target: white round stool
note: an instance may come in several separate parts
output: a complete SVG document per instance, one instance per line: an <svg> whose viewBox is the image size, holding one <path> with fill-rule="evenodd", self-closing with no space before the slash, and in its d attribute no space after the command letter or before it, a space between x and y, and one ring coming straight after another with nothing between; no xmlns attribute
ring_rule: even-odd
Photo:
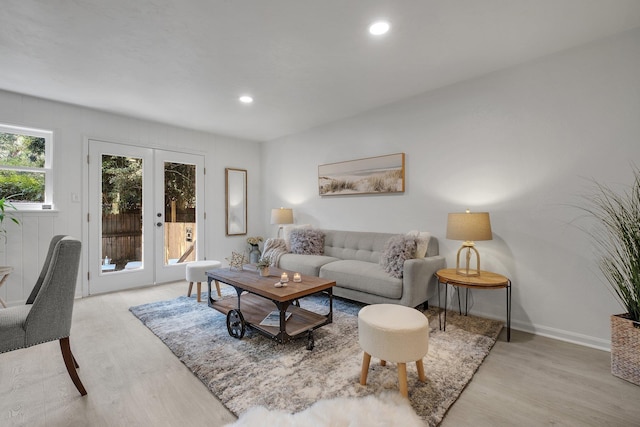
<svg viewBox="0 0 640 427"><path fill-rule="evenodd" d="M186 279L189 283L188 294L190 298L191 294L194 281L197 283L197 301L201 302L201 282L207 282L208 278L206 274L206 271L222 267L222 263L214 260L205 260L201 261L194 261L186 264ZM218 296L221 296L219 283L216 280L216 287Z"/></svg>
<svg viewBox="0 0 640 427"><path fill-rule="evenodd" d="M415 361L416 363L419 380L425 383L426 379L424 372L423 357L428 353L429 325L427 317L421 312L413 308L394 304L373 304L362 308L358 314L358 326L359 344L364 351L360 383L365 386L367 377L371 356L380 358L382 367L388 361L397 363L398 371L399 390L404 397L408 397L406 363Z"/></svg>

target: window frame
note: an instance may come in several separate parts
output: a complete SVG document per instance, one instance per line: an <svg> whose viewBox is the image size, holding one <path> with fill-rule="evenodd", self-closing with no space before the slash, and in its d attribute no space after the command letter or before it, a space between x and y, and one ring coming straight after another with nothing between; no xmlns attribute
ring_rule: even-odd
<svg viewBox="0 0 640 427"><path fill-rule="evenodd" d="M26 135L45 139L45 162L44 167L12 166L0 164L0 170L5 170L21 172L32 172L45 173L44 203L36 203L14 202L13 205L20 211L39 210L43 209L43 205L49 205L52 210L54 208L53 197L53 171L52 166L54 138L54 132L50 130L0 123L0 132L5 133L11 133L21 135Z"/></svg>

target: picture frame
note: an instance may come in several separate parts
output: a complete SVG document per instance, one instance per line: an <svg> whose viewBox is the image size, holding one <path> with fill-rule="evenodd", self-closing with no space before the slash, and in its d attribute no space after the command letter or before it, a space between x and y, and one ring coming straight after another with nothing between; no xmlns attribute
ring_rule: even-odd
<svg viewBox="0 0 640 427"><path fill-rule="evenodd" d="M225 204L226 236L247 235L247 170L243 169L229 168L225 168Z"/></svg>
<svg viewBox="0 0 640 427"><path fill-rule="evenodd" d="M401 193L405 191L405 152L386 155L321 165L318 166L318 187L320 196L354 195L369 194L380 194Z"/></svg>

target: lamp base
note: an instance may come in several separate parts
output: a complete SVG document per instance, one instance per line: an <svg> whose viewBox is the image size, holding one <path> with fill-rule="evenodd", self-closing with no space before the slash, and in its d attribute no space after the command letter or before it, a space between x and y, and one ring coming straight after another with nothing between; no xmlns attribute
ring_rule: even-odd
<svg viewBox="0 0 640 427"><path fill-rule="evenodd" d="M477 250L474 246L474 242L465 242L457 252L456 267L456 274L463 276L469 277L473 277L480 276L480 256ZM461 269L460 266L460 253L465 249L467 250L466 255L466 266ZM471 270L470 265L471 253L472 249L475 253L476 257L476 268Z"/></svg>
<svg viewBox="0 0 640 427"><path fill-rule="evenodd" d="M480 276L480 272L477 270L462 270L458 268L456 270L456 274L461 276L468 277L475 277Z"/></svg>

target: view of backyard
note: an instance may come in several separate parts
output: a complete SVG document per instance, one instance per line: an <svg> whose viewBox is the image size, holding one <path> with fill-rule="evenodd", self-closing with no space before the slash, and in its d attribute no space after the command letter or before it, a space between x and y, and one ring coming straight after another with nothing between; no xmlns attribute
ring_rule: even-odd
<svg viewBox="0 0 640 427"><path fill-rule="evenodd" d="M5 132L0 132L0 198L8 199L13 203L29 202L34 203L43 203L45 192L45 174L42 170L45 166L45 138L17 133Z"/></svg>
<svg viewBox="0 0 640 427"><path fill-rule="evenodd" d="M141 267L143 237L142 226L143 217L142 200L142 159L120 156L102 155L102 248L103 272L137 268ZM165 188L164 211L164 265L195 260L194 238L196 230L195 209L195 165L166 162L164 168Z"/></svg>

